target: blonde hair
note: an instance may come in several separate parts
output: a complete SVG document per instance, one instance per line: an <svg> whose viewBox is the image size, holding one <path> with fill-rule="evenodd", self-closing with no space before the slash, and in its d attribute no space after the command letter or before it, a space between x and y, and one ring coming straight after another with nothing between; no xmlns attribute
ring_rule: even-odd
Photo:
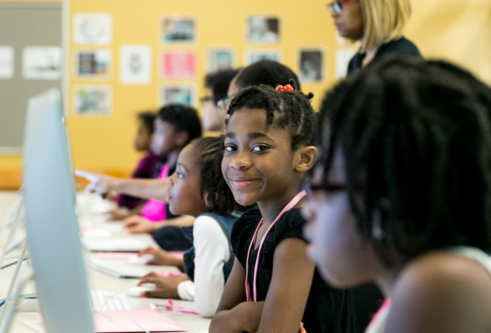
<svg viewBox="0 0 491 333"><path fill-rule="evenodd" d="M365 52L374 47L389 42L402 36L402 32L408 19L411 17L411 5L409 0L360 0L361 7L364 21L364 34L363 42L361 46L361 52Z"/></svg>

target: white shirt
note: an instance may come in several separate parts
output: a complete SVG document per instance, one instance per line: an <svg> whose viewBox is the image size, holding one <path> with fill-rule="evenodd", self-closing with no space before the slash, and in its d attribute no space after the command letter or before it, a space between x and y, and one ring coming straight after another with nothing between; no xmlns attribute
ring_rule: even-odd
<svg viewBox="0 0 491 333"><path fill-rule="evenodd" d="M215 314L224 289L225 280L223 271L223 267L228 261L230 257L229 243L222 229L216 220L208 216L200 216L195 220L193 230L195 253L195 264L194 283L190 281L181 282L178 286L178 293L181 299L195 301L197 312L204 317L211 317Z"/></svg>

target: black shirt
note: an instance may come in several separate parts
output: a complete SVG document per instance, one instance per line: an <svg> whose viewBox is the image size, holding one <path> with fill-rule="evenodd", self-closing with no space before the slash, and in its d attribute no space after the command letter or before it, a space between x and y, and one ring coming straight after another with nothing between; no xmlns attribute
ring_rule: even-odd
<svg viewBox="0 0 491 333"><path fill-rule="evenodd" d="M342 333L357 333L356 319L349 290L340 290L332 288L324 282L316 269L314 273L312 284L302 321L308 333L325 333L329 332ZM283 240L289 238L297 238L307 242L303 236L303 228L306 222L297 207L284 214L272 228L268 234L262 248L257 276L257 301L265 301L272 277L274 252L277 245ZM248 249L254 233L262 217L258 208L253 208L242 215L235 223L232 230L231 241L235 255L245 269ZM252 249L249 262L249 272L253 272L257 256L257 250ZM253 274L249 274L249 287L253 287ZM296 274L293 270L290 274Z"/></svg>
<svg viewBox="0 0 491 333"><path fill-rule="evenodd" d="M369 64L376 62L381 59L387 56L392 55L396 55L415 56L422 57L416 45L407 39L403 37L393 40L380 46L371 62ZM365 57L365 53L358 52L350 61L348 67L348 75L356 73L362 68L362 64Z"/></svg>

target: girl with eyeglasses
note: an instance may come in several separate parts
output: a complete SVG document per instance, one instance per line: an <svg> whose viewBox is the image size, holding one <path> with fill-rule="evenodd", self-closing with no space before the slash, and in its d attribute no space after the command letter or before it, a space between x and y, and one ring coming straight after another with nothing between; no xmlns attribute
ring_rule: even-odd
<svg viewBox="0 0 491 333"><path fill-rule="evenodd" d="M460 333L491 332L491 259L488 254L491 250L491 141L489 115L491 111L491 89L462 69L444 62L404 58L392 58L379 63L344 81L330 91L330 108L322 111L319 118L321 160L314 169L313 190L305 206L305 215L311 222L306 231L307 238L312 241L309 251L327 281L338 287L351 287L369 282L377 283L388 298L367 329L366 333L427 333L431 332Z"/></svg>
<svg viewBox="0 0 491 333"><path fill-rule="evenodd" d="M422 56L416 46L402 35L405 25L411 14L411 6L408 0L337 0L327 5L336 28L340 36L360 43L360 49L351 60L348 67L348 75L357 72L371 62L375 62L389 55Z"/></svg>

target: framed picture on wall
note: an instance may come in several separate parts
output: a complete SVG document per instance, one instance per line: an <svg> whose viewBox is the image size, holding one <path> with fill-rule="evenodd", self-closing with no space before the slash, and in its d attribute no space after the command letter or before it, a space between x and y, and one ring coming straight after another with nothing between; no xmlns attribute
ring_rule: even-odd
<svg viewBox="0 0 491 333"><path fill-rule="evenodd" d="M235 67L234 62L234 51L231 49L219 49L211 48L207 50L206 59L206 69L208 73L216 72L218 71L231 69Z"/></svg>
<svg viewBox="0 0 491 333"><path fill-rule="evenodd" d="M183 79L194 79L196 75L196 56L194 52L184 51L165 51L161 53L159 60L160 75L162 78Z"/></svg>
<svg viewBox="0 0 491 333"><path fill-rule="evenodd" d="M80 78L103 79L107 79L110 77L111 69L111 51L107 49L99 49L95 50L74 50L74 76Z"/></svg>
<svg viewBox="0 0 491 333"><path fill-rule="evenodd" d="M299 79L303 82L321 82L324 78L324 68L323 57L324 51L321 49L300 49L298 56L298 68L297 72L299 75Z"/></svg>
<svg viewBox="0 0 491 333"><path fill-rule="evenodd" d="M278 17L274 17L259 15L252 15L247 17L246 32L247 30L247 42L251 43L262 44L272 44L280 42L280 21Z"/></svg>
<svg viewBox="0 0 491 333"><path fill-rule="evenodd" d="M162 20L161 27L162 31L161 36L161 41L164 43L194 43L196 40L196 28L195 19L191 17L164 17Z"/></svg>
<svg viewBox="0 0 491 333"><path fill-rule="evenodd" d="M353 56L357 53L357 49L339 49L336 51L335 70L335 75L336 79L338 79L346 77L349 63Z"/></svg>
<svg viewBox="0 0 491 333"><path fill-rule="evenodd" d="M196 93L196 89L194 85L165 84L159 87L159 97L158 101L159 105L178 104L194 106L196 105L195 100Z"/></svg>
<svg viewBox="0 0 491 333"><path fill-rule="evenodd" d="M73 107L75 115L86 116L108 116L111 114L112 106L112 93L110 85L85 85L83 86L75 86L73 90Z"/></svg>
<svg viewBox="0 0 491 333"><path fill-rule="evenodd" d="M112 15L107 13L76 13L73 18L73 40L75 44L100 45L106 45L112 43Z"/></svg>
<svg viewBox="0 0 491 333"><path fill-rule="evenodd" d="M253 50L246 50L244 54L244 66L247 66L258 61L263 60L269 60L281 62L283 59L283 55L281 50L261 49L255 49Z"/></svg>
<svg viewBox="0 0 491 333"><path fill-rule="evenodd" d="M120 83L128 85L143 85L151 83L152 73L152 51L150 45L122 45L120 48L120 53L119 57L120 63L119 69L120 77Z"/></svg>

